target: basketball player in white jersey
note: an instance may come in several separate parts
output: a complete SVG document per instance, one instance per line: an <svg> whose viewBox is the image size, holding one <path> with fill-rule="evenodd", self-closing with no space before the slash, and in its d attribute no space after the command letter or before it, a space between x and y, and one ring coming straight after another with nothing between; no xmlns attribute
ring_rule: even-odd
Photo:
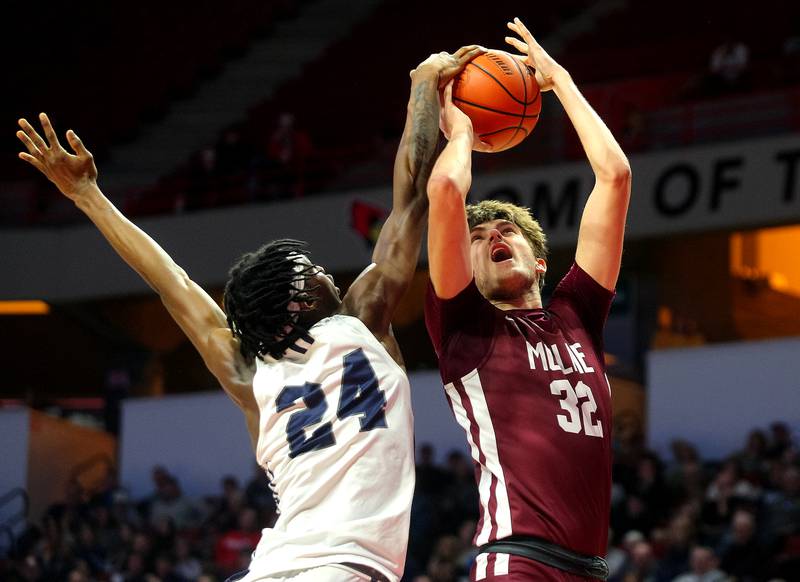
<svg viewBox="0 0 800 582"><path fill-rule="evenodd" d="M230 579L247 582L281 580L325 582L396 581L401 577L405 558L414 475L412 415L408 382L390 325L391 318L415 271L427 212L426 185L438 143L439 89L484 49L470 45L452 54L434 54L411 72L412 83L405 128L395 162L393 182L393 208L373 251L373 262L341 298L332 278L311 262L302 242L287 240L274 241L242 257L231 270L224 296L225 313L150 237L123 216L99 190L93 158L72 130L65 135L75 155L63 150L46 114L39 115L46 141L22 118L17 135L29 151L19 156L42 172L87 215L117 252L158 293L169 312L197 348L211 372L242 411L259 463L268 472L279 500L280 517L273 528L265 529L248 570Z"/></svg>

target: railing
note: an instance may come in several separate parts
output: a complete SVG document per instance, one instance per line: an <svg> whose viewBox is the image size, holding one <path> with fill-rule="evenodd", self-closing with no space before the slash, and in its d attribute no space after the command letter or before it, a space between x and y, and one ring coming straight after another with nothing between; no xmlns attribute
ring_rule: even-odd
<svg viewBox="0 0 800 582"><path fill-rule="evenodd" d="M0 542L0 557L14 551L16 539L14 533L14 528L19 524L27 520L29 508L29 498L27 492L20 487L16 487L3 494L0 498L0 512L11 503L18 499L22 500L22 507L19 511L3 518L3 520L0 524L0 534L9 540L7 546L3 546Z"/></svg>
<svg viewBox="0 0 800 582"><path fill-rule="evenodd" d="M775 91L711 100L658 110L645 115L645 142L648 147L672 147L756 137L800 130L800 87L787 90Z"/></svg>

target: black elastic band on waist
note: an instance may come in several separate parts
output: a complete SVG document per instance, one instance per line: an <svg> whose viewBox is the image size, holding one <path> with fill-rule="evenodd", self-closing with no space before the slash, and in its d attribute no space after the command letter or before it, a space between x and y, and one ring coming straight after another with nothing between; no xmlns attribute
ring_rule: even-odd
<svg viewBox="0 0 800 582"><path fill-rule="evenodd" d="M378 570L362 564L347 562L343 562L341 565L362 573L370 577L370 582L389 582L388 578Z"/></svg>
<svg viewBox="0 0 800 582"><path fill-rule="evenodd" d="M479 553L504 553L524 557L573 574L605 581L609 574L608 566L602 557L583 555L548 541L530 536L513 536L485 544L479 548Z"/></svg>

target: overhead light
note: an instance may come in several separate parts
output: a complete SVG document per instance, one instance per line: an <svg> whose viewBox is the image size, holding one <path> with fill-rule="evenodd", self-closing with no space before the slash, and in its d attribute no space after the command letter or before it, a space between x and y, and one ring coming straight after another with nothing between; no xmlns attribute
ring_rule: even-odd
<svg viewBox="0 0 800 582"><path fill-rule="evenodd" d="M45 315L50 313L50 307L46 302L38 300L22 300L18 301L0 301L0 315Z"/></svg>

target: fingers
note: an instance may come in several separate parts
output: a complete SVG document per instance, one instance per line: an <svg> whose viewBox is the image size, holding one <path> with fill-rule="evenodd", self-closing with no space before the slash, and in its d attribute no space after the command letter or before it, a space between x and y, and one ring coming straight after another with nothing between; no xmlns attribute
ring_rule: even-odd
<svg viewBox="0 0 800 582"><path fill-rule="evenodd" d="M520 19L515 17L513 22L508 22L507 27L521 36L524 41L530 45L537 44L533 36L528 29L522 22Z"/></svg>
<svg viewBox="0 0 800 582"><path fill-rule="evenodd" d="M477 49L484 49L478 45L466 45L458 49L452 56L459 60L463 57L462 56Z"/></svg>
<svg viewBox="0 0 800 582"><path fill-rule="evenodd" d="M39 152L41 155L49 149L46 143L25 118L23 118L18 120L18 124L26 136Z"/></svg>
<svg viewBox="0 0 800 582"><path fill-rule="evenodd" d="M489 143L482 140L477 136L475 136L475 142L473 149L483 152L492 152L492 145Z"/></svg>
<svg viewBox="0 0 800 582"><path fill-rule="evenodd" d="M22 142L24 144L30 155L38 159L43 157L42 151L36 146L28 135L23 131L17 131L16 135Z"/></svg>
<svg viewBox="0 0 800 582"><path fill-rule="evenodd" d="M45 168L43 164L35 157L27 153L21 152L18 155L20 159L21 159L29 163L35 167L41 172L45 173Z"/></svg>
<svg viewBox="0 0 800 582"><path fill-rule="evenodd" d="M487 49L479 46L475 46L472 48L462 53L460 56L456 52L456 58L460 66L464 66L468 63L473 60L478 56L487 52Z"/></svg>
<svg viewBox="0 0 800 582"><path fill-rule="evenodd" d="M454 81L450 80L444 87L443 96L443 103L445 107L452 105L452 93Z"/></svg>
<svg viewBox="0 0 800 582"><path fill-rule="evenodd" d="M527 44L518 39L511 37L505 37L505 42L512 46L517 50L522 53L526 55L529 53L529 48Z"/></svg>
<svg viewBox="0 0 800 582"><path fill-rule="evenodd" d="M42 125L43 129L51 148L56 148L61 149L61 145L59 141L51 123L48 117L45 113L40 113L39 118Z"/></svg>
<svg viewBox="0 0 800 582"><path fill-rule="evenodd" d="M66 136L69 143L77 155L81 157L91 157L91 154L86 148L81 140L74 131L70 129L67 132Z"/></svg>

